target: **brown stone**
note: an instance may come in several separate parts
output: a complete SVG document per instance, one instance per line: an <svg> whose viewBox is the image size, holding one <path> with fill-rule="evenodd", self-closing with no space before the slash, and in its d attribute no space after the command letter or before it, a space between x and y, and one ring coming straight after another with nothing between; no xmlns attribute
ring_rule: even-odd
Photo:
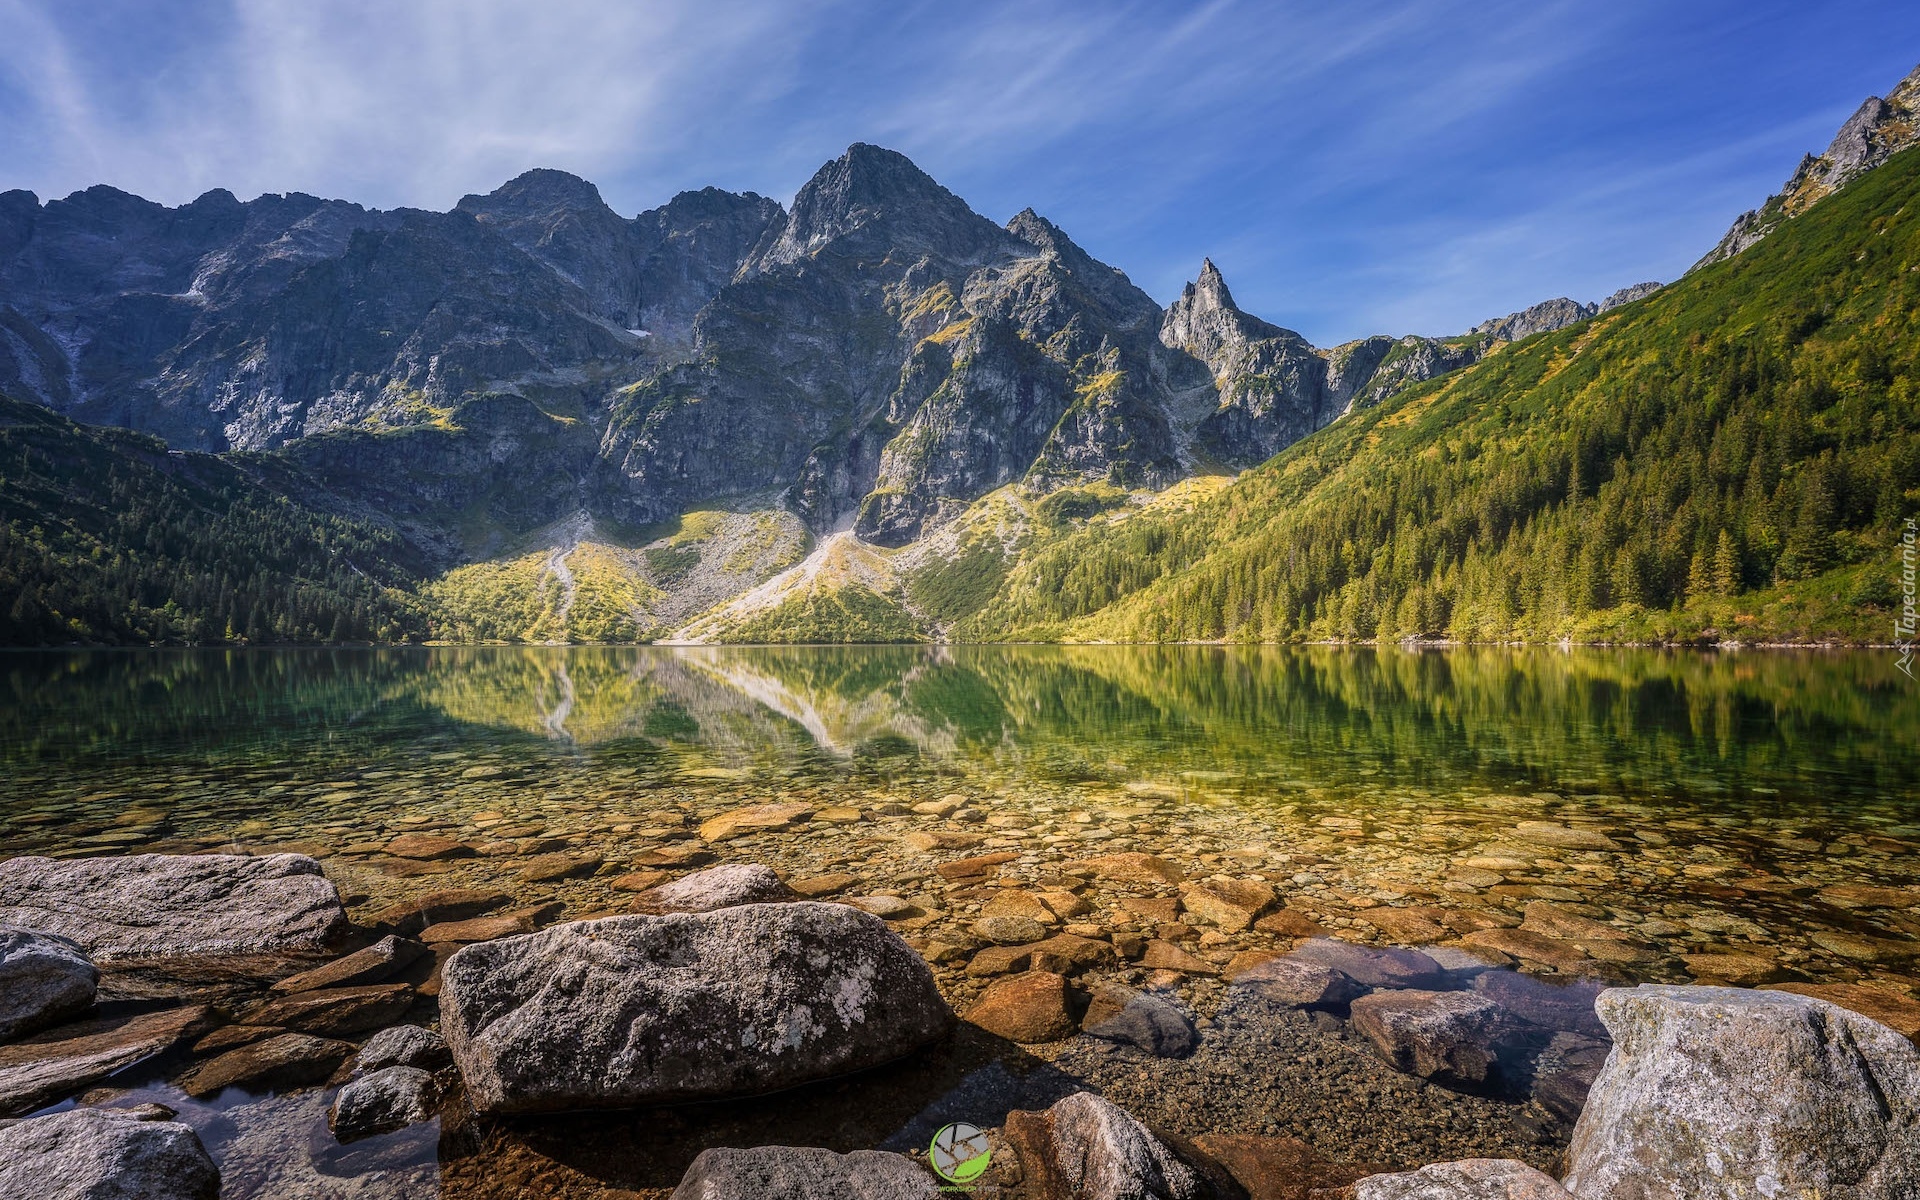
<svg viewBox="0 0 1920 1200"><path fill-rule="evenodd" d="M1460 939L1463 946L1488 948L1518 959L1540 963L1562 971L1575 971L1594 968L1595 962L1577 945L1567 941L1519 929L1496 929L1473 931Z"/></svg>
<svg viewBox="0 0 1920 1200"><path fill-rule="evenodd" d="M1920 907L1920 889L1887 887L1868 885L1837 885L1821 889L1818 895L1819 899L1835 906L1851 909L1858 908L1887 908L1906 909Z"/></svg>
<svg viewBox="0 0 1920 1200"><path fill-rule="evenodd" d="M1174 923L1180 914L1180 900L1175 897L1145 897L1125 896L1118 899L1117 904L1122 911L1145 919L1156 925Z"/></svg>
<svg viewBox="0 0 1920 1200"><path fill-rule="evenodd" d="M599 869L603 862L601 858L590 856L576 856L559 853L540 854L528 860L518 874L519 880L530 883L551 882L572 877L590 875Z"/></svg>
<svg viewBox="0 0 1920 1200"><path fill-rule="evenodd" d="M1023 947L1030 953L1032 968L1064 975L1076 974L1084 970L1115 965L1115 955L1112 947L1105 942L1072 934L1063 933Z"/></svg>
<svg viewBox="0 0 1920 1200"><path fill-rule="evenodd" d="M993 976L1028 970L1031 959L1031 952L1025 946L989 946L976 953L968 964L967 975L977 977Z"/></svg>
<svg viewBox="0 0 1920 1200"><path fill-rule="evenodd" d="M1259 918L1253 924L1254 931L1290 937L1328 937L1329 931L1306 913L1297 909L1284 908Z"/></svg>
<svg viewBox="0 0 1920 1200"><path fill-rule="evenodd" d="M815 807L802 803L771 803L744 807L711 818L699 825L699 837L710 844L749 834L790 828L811 819Z"/></svg>
<svg viewBox="0 0 1920 1200"><path fill-rule="evenodd" d="M330 1037L340 1037L372 1030L393 1022L406 1012L413 1002L414 992L409 985L397 983L302 992L271 1001L247 1014L247 1024L274 1026Z"/></svg>
<svg viewBox="0 0 1920 1200"><path fill-rule="evenodd" d="M665 870L651 869L623 874L612 879L609 884L615 891L632 892L644 892L668 880L671 876Z"/></svg>
<svg viewBox="0 0 1920 1200"><path fill-rule="evenodd" d="M651 867L688 868L704 866L717 861L717 854L702 847L690 846L664 846L636 855L633 860L638 865Z"/></svg>
<svg viewBox="0 0 1920 1200"><path fill-rule="evenodd" d="M1591 850L1617 850L1619 845L1610 838L1594 829L1572 828L1549 822L1537 821L1522 821L1513 829L1513 835L1522 841L1560 849Z"/></svg>
<svg viewBox="0 0 1920 1200"><path fill-rule="evenodd" d="M0 1047L0 1117L16 1116L62 1099L130 1065L156 1055L207 1032L219 1020L209 1006L198 1005L127 1017L103 1018L61 1026Z"/></svg>
<svg viewBox="0 0 1920 1200"><path fill-rule="evenodd" d="M901 839L910 848L923 853L941 850L959 850L977 847L985 842L985 836L954 831L932 830L910 832Z"/></svg>
<svg viewBox="0 0 1920 1200"><path fill-rule="evenodd" d="M1908 940L1897 940L1833 931L1818 931L1809 935L1809 940L1819 947L1841 957L1871 963L1898 963L1920 956L1920 939Z"/></svg>
<svg viewBox="0 0 1920 1200"><path fill-rule="evenodd" d="M1481 929L1496 928L1514 928L1521 924L1521 919L1501 909L1473 908L1443 908L1436 919L1449 930L1456 934L1463 934Z"/></svg>
<svg viewBox="0 0 1920 1200"><path fill-rule="evenodd" d="M1140 961L1140 965L1150 970L1168 970L1197 975L1213 976L1219 974L1218 968L1168 941L1156 939L1149 942Z"/></svg>
<svg viewBox="0 0 1920 1200"><path fill-rule="evenodd" d="M936 872L949 881L956 882L987 878L997 874L999 865L1019 859L1018 853L1001 851L941 864L935 867Z"/></svg>
<svg viewBox="0 0 1920 1200"><path fill-rule="evenodd" d="M188 1095L198 1098L212 1097L228 1087L240 1087L250 1091L280 1090L320 1083L328 1078L356 1049L351 1042L326 1039L299 1033L286 1033L228 1051L191 1069L178 1080L179 1085Z"/></svg>
<svg viewBox="0 0 1920 1200"><path fill-rule="evenodd" d="M1782 973L1781 967L1772 960L1754 955L1735 953L1707 953L1682 956L1682 961L1696 981L1709 980L1736 986L1753 986L1777 979Z"/></svg>
<svg viewBox="0 0 1920 1200"><path fill-rule="evenodd" d="M1327 1160L1306 1143L1292 1137L1209 1133L1194 1138L1195 1147L1222 1165L1245 1190L1250 1200L1308 1200L1313 1190L1341 1188L1373 1174L1394 1169L1384 1164L1335 1162Z"/></svg>
<svg viewBox="0 0 1920 1200"><path fill-rule="evenodd" d="M533 931L533 922L524 916L504 916L482 917L468 920L437 923L428 927L420 933L420 940L427 943L459 942L466 943L486 941Z"/></svg>
<svg viewBox="0 0 1920 1200"><path fill-rule="evenodd" d="M489 889L443 889L412 900L399 902L377 911L369 917L367 923L377 928L388 928L405 935L416 934L428 925L444 922L466 920L510 903L511 897L506 893Z"/></svg>
<svg viewBox="0 0 1920 1200"><path fill-rule="evenodd" d="M1291 956L1281 956L1247 967L1231 979L1234 985L1271 1002L1297 1007L1336 1007L1351 1002L1365 993L1367 988L1337 968Z"/></svg>
<svg viewBox="0 0 1920 1200"><path fill-rule="evenodd" d="M192 1047L193 1054L204 1056L213 1055L287 1032L282 1027L240 1024L225 1026L215 1030L195 1042Z"/></svg>
<svg viewBox="0 0 1920 1200"><path fill-rule="evenodd" d="M1232 982L1240 975L1267 962L1272 961L1282 956L1275 950L1249 949L1236 952L1222 970L1223 977Z"/></svg>
<svg viewBox="0 0 1920 1200"><path fill-rule="evenodd" d="M385 853L400 858L420 860L433 860L476 856L476 851L473 847L454 839L439 835L422 833L407 833L395 837L383 847Z"/></svg>
<svg viewBox="0 0 1920 1200"><path fill-rule="evenodd" d="M1359 912L1360 919L1374 925L1396 942L1409 945L1423 945L1434 944L1448 936L1448 930L1419 911L1408 908L1381 908Z"/></svg>
<svg viewBox="0 0 1920 1200"><path fill-rule="evenodd" d="M989 986L979 1002L967 1012L965 1019L988 1032L1012 1042L1029 1044L1056 1041L1071 1036L1077 1028L1067 981L1063 976L1049 972L1029 971L1022 974L1000 980Z"/></svg>
<svg viewBox="0 0 1920 1200"><path fill-rule="evenodd" d="M1088 871L1100 878L1113 881L1152 884L1178 884L1185 879L1183 870L1170 860L1140 852L1122 852L1091 857L1068 863L1064 869L1070 872Z"/></svg>
<svg viewBox="0 0 1920 1200"><path fill-rule="evenodd" d="M1082 897L1070 891L1062 889L1041 891L1036 894L1037 899L1062 921L1069 920L1074 917L1086 915L1092 911L1092 905Z"/></svg>
<svg viewBox="0 0 1920 1200"><path fill-rule="evenodd" d="M832 895L845 890L860 882L859 878L853 875L844 873L835 873L791 881L789 885L792 891L803 897L810 898Z"/></svg>
<svg viewBox="0 0 1920 1200"><path fill-rule="evenodd" d="M1276 892L1269 884L1249 880L1201 880L1183 888L1182 901L1187 912L1228 932L1236 932L1248 928L1276 900Z"/></svg>
<svg viewBox="0 0 1920 1200"><path fill-rule="evenodd" d="M998 892L981 907L981 917L1010 917L1031 919L1045 925L1059 924L1060 918L1033 893L1008 888Z"/></svg>
<svg viewBox="0 0 1920 1200"><path fill-rule="evenodd" d="M360 986L383 981L410 965L425 953L425 947L417 942L390 935L374 944L323 965L280 980L273 985L273 990L286 993L304 992L324 988Z"/></svg>
<svg viewBox="0 0 1920 1200"><path fill-rule="evenodd" d="M1824 1000L1879 1022L1920 1044L1920 1002L1886 989L1865 984L1839 983L1796 983L1767 984L1763 990L1787 991Z"/></svg>

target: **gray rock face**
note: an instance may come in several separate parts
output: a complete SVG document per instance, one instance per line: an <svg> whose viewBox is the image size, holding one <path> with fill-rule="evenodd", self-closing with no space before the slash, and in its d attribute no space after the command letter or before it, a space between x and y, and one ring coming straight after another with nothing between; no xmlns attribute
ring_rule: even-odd
<svg viewBox="0 0 1920 1200"><path fill-rule="evenodd" d="M1233 984L1275 1003L1301 1007L1340 1008L1366 993L1368 989L1343 972L1333 967L1292 956L1284 956L1260 964L1234 977Z"/></svg>
<svg viewBox="0 0 1920 1200"><path fill-rule="evenodd" d="M404 1066L432 1070L451 1065L451 1056L443 1039L431 1030L411 1025L396 1025L376 1033L363 1044L353 1060L353 1072L357 1076L395 1066Z"/></svg>
<svg viewBox="0 0 1920 1200"><path fill-rule="evenodd" d="M378 942L322 966L284 978L273 985L273 991L296 993L320 989L362 986L380 982L416 961L427 949L422 944L390 934Z"/></svg>
<svg viewBox="0 0 1920 1200"><path fill-rule="evenodd" d="M1197 1200L1217 1194L1210 1181L1182 1160L1169 1145L1126 1112L1094 1093L1075 1093L1042 1113L1018 1112L1009 1114L1005 1133L1015 1147L1034 1194L1052 1200Z"/></svg>
<svg viewBox="0 0 1920 1200"><path fill-rule="evenodd" d="M1686 1197L1819 1196L1834 1200L1883 1200L1920 1194L1920 1049L1887 1027L1823 1001L1790 993L1721 988L1646 986L1602 992L1596 1007L1615 1045L1591 1091L1568 1150L1567 1189L1582 1197Z"/></svg>
<svg viewBox="0 0 1920 1200"><path fill-rule="evenodd" d="M37 1031L93 1006L99 974L78 946L65 938L23 930L0 928L0 1042Z"/></svg>
<svg viewBox="0 0 1920 1200"><path fill-rule="evenodd" d="M220 1173L191 1128L178 1122L145 1120L109 1110L82 1108L20 1122L0 1130L0 1200L215 1200L220 1190Z"/></svg>
<svg viewBox="0 0 1920 1200"><path fill-rule="evenodd" d="M1379 991L1352 1002L1351 1021L1396 1068L1443 1083L1472 1086L1486 1085L1497 1073L1501 1043L1513 1032L1512 1019L1493 1001L1472 992Z"/></svg>
<svg viewBox="0 0 1920 1200"><path fill-rule="evenodd" d="M1664 285L1654 281L1648 281L1621 288L1600 301L1596 310L1602 313L1643 298L1656 292Z"/></svg>
<svg viewBox="0 0 1920 1200"><path fill-rule="evenodd" d="M1370 1176L1355 1183L1352 1189L1353 1200L1572 1200L1569 1192L1549 1176L1519 1161L1503 1159L1473 1159L1433 1164L1411 1172Z"/></svg>
<svg viewBox="0 0 1920 1200"><path fill-rule="evenodd" d="M857 1151L844 1155L823 1149L770 1146L747 1149L710 1148L697 1155L670 1200L931 1200L939 1194L934 1178L926 1170L904 1155L874 1151Z"/></svg>
<svg viewBox="0 0 1920 1200"><path fill-rule="evenodd" d="M760 864L727 864L698 871L643 893L636 899L636 906L658 913L699 913L746 904L774 902L793 898L793 894L772 870Z"/></svg>
<svg viewBox="0 0 1920 1200"><path fill-rule="evenodd" d="M420 1068L396 1065L386 1067L354 1079L340 1089L329 1112L329 1127L339 1141L345 1142L388 1132L431 1119L439 1096L439 1090L433 1074Z"/></svg>
<svg viewBox="0 0 1920 1200"><path fill-rule="evenodd" d="M675 1102L767 1092L892 1061L947 1032L954 1019L923 960L877 918L844 905L804 902L731 907L704 914L620 917L571 924L462 948L442 968L441 1027L474 1104L482 1111L508 1113Z"/></svg>
<svg viewBox="0 0 1920 1200"><path fill-rule="evenodd" d="M348 922L337 891L312 858L289 854L265 856L148 854L121 857L59 860L25 857L0 862L0 924L56 935L73 941L99 964L153 958L205 958L254 954L323 952L344 934Z"/></svg>
<svg viewBox="0 0 1920 1200"><path fill-rule="evenodd" d="M1539 303L1517 312L1481 323L1472 332L1507 342L1518 341L1538 333L1556 331L1594 316L1599 310L1599 305L1582 304L1563 297Z"/></svg>

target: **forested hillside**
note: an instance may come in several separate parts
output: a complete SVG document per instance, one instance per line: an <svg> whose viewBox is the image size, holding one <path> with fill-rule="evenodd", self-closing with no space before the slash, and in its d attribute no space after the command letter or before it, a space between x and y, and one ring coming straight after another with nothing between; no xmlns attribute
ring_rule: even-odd
<svg viewBox="0 0 1920 1200"><path fill-rule="evenodd" d="M1352 415L1281 453L1191 514L1096 523L1040 551L1012 572L995 597L955 631L958 639L1146 640L1453 637L1464 639L1889 639L1896 590L1902 524L1920 505L1920 154L1901 154L1735 258L1706 268L1640 302L1506 348L1478 365Z"/></svg>
<svg viewBox="0 0 1920 1200"><path fill-rule="evenodd" d="M127 431L79 426L37 405L0 398L0 620L0 644L405 641L427 636L424 608L412 592L424 571L411 550L390 530L305 508L228 458L169 451L157 438Z"/></svg>

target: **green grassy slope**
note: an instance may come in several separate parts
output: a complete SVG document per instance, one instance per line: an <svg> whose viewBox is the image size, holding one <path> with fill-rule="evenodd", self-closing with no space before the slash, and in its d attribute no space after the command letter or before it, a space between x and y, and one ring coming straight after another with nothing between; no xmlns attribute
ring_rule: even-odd
<svg viewBox="0 0 1920 1200"><path fill-rule="evenodd" d="M1273 640L1320 638L1888 640L1897 597L1897 550L1903 524L1920 502L1920 153L1897 156L1745 253L1592 321L1516 344L1471 367L1345 419L1292 447L1191 513L1090 527L1043 549L1012 572L991 601L955 629L958 639Z"/></svg>
<svg viewBox="0 0 1920 1200"><path fill-rule="evenodd" d="M411 591L421 577L414 553L392 531L305 508L233 462L210 455L169 452L160 440L130 431L80 426L38 406L0 398L0 645L367 641L404 641L426 636L424 613Z"/></svg>

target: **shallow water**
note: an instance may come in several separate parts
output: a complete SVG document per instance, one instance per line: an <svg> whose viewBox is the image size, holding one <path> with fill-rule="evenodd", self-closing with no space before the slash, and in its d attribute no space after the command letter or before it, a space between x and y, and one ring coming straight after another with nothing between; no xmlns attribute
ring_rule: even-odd
<svg viewBox="0 0 1920 1200"><path fill-rule="evenodd" d="M1014 850L999 882L1043 886L1079 858L1124 849L1168 856L1188 872L1264 880L1337 936L1383 944L1449 939L1493 913L1510 926L1538 900L1617 928L1630 952L1561 966L1562 974L1683 981L1732 958L1777 980L1869 982L1910 996L1920 908L1860 890L1920 888L1920 692L1883 652L1673 653L1637 650L1035 647L875 648L471 648L378 650L19 653L0 655L0 855L293 848L320 856L358 916L431 889L490 885L578 917L620 909L622 874L676 864L701 821L742 805L792 799L817 811L815 820L712 845L720 860L764 861L791 879L846 875L845 894L897 895L914 907L896 926L937 963L941 986L961 1009L981 990L957 953L989 890L943 880L932 868L962 854ZM593 1194L586 1182L667 1188L685 1163L678 1150L642 1172L630 1151L662 1117L605 1119L604 1158L554 1142L537 1127L464 1132L439 1181L454 1194L507 1168L557 1180L510 1194ZM877 1117L869 1100L820 1106L818 1139L844 1148L900 1137L1009 1066L939 1061L849 1087L899 1091ZM221 1121L276 1127L287 1104L316 1171L374 1185L432 1168L330 1150L310 1097L270 1101L226 1101ZM1211 1127L1314 1136L1314 1124L1279 1098L1204 1084ZM1457 1108L1434 1112L1431 1129L1470 1128L1447 1147L1514 1154L1504 1116ZM1135 969L1123 980L1166 988L1205 1020L1224 1012L1229 989L1209 978L1154 979ZM475 857L415 862L384 851L405 832L438 832L478 848ZM1290 943L1265 933L1203 931L1187 945L1213 962ZM1152 930L1104 883L1085 891L1101 931ZM1414 1151L1350 1123L1321 1131L1334 1143L1388 1158ZM977 848L928 853L902 843L911 830L966 834ZM912 814L911 805L952 795L967 803L952 819ZM525 864L556 853L590 861L582 871L538 873ZM1067 1051L1072 1079L1099 1082L1101 1055ZM687 1147L708 1144L704 1117L673 1117ZM1212 1031L1210 1069L1232 1070L1230 1036ZM1252 1046L1309 1036L1266 1023ZM1114 1080L1164 1078L1116 1061ZM272 1176L273 1151L247 1178Z"/></svg>

